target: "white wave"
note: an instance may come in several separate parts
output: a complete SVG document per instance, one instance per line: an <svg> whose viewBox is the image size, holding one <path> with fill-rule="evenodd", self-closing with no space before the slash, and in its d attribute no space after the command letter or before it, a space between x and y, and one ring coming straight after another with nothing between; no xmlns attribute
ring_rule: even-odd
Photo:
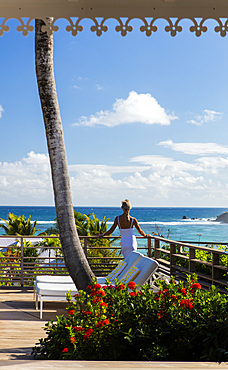
<svg viewBox="0 0 228 370"><path fill-rule="evenodd" d="M167 222L161 221L142 221L138 223L141 225L158 225L156 226L165 225L177 226L181 225L183 226L198 225L225 225L225 223L221 222L216 222L212 220L214 219L194 219L196 220L189 219L185 219L187 220L175 221L165 221ZM107 224L112 224L112 222L107 222Z"/></svg>
<svg viewBox="0 0 228 370"><path fill-rule="evenodd" d="M182 225L182 226L201 225L212 225L225 224L221 222L215 222L212 220L196 219L198 220L190 220L172 221L162 222L157 221L149 222L139 222L139 224L144 225L165 225L177 226Z"/></svg>
<svg viewBox="0 0 228 370"><path fill-rule="evenodd" d="M55 224L55 221L37 221L37 224ZM30 222L35 222L33 221L32 221Z"/></svg>

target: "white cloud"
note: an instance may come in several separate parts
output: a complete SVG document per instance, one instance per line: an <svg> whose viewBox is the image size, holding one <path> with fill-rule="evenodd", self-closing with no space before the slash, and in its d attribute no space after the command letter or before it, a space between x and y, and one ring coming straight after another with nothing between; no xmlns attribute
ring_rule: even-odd
<svg viewBox="0 0 228 370"><path fill-rule="evenodd" d="M75 125L93 126L97 125L101 125L109 127L112 127L123 124L138 123L150 124L170 125L170 121L178 118L173 114L167 114L164 108L161 107L154 97L152 97L150 93L144 94L139 94L135 91L131 91L126 99L117 99L113 105L112 110L101 111L89 117L81 117L78 123L74 124Z"/></svg>
<svg viewBox="0 0 228 370"><path fill-rule="evenodd" d="M142 166L113 167L92 165L88 166L73 166L74 172L72 177L72 165L70 167L72 192L74 196L74 204L80 199L81 204L106 205L111 205L118 204L122 198L127 197L131 199L135 205L153 206L153 204L167 206L167 202L171 201L175 204L181 205L181 201L186 203L186 192L195 193L205 191L205 182L204 177L200 172L200 165L196 171L197 166L182 162L175 161L171 159L157 156L148 158L149 156L134 157L129 161L142 163ZM144 163L143 158L147 160Z"/></svg>
<svg viewBox="0 0 228 370"><path fill-rule="evenodd" d="M97 165L91 164L73 164L69 166L69 171L74 205L118 205L122 199L129 198L135 206L224 206L228 201L228 157L206 157L198 158L191 162L179 161L171 158L153 155L142 155L131 158L128 165L120 166ZM48 154L30 152L26 157L19 161L11 162L0 162L0 204L5 205L53 205L53 194Z"/></svg>
<svg viewBox="0 0 228 370"><path fill-rule="evenodd" d="M204 123L216 121L217 120L222 118L223 113L214 111L215 110L204 110L202 114L201 115L197 115L196 114L195 119L189 120L187 122L192 124L199 125L203 125Z"/></svg>
<svg viewBox="0 0 228 370"><path fill-rule="evenodd" d="M200 166L203 171L214 175L219 173L220 172L221 172L220 176L224 177L224 170L227 171L228 169L228 157L224 158L220 157L202 157L195 160L195 162Z"/></svg>
<svg viewBox="0 0 228 370"><path fill-rule="evenodd" d="M173 172L173 169L175 173L179 172L180 173L181 171L192 170L197 171L198 169L197 165L189 163L182 161L177 161L166 157L154 155L145 155L141 156L137 156L130 159L130 162L137 162L146 165L151 167L149 168L156 168L161 170L159 171L166 171L169 173Z"/></svg>
<svg viewBox="0 0 228 370"><path fill-rule="evenodd" d="M78 80L81 81L88 81L91 80L87 77L78 76Z"/></svg>
<svg viewBox="0 0 228 370"><path fill-rule="evenodd" d="M214 143L175 143L171 140L166 140L168 141L163 141L158 144L158 145L163 146L167 148L170 148L175 151L180 152L187 154L195 155L216 154L228 154L228 147Z"/></svg>
<svg viewBox="0 0 228 370"><path fill-rule="evenodd" d="M98 84L96 84L96 90L100 91L98 90L104 90L104 87L102 85Z"/></svg>
<svg viewBox="0 0 228 370"><path fill-rule="evenodd" d="M69 165L69 170L71 173L79 171L89 171L89 172L94 170L102 172L107 172L107 170L110 174L121 173L125 173L132 172L143 171L149 168L148 166L116 166L100 165L80 164L76 165Z"/></svg>
<svg viewBox="0 0 228 370"><path fill-rule="evenodd" d="M39 205L52 204L53 202L52 185L50 175L50 168L48 155L42 154L37 154L31 151L26 157L19 161L13 162L0 162L0 202L5 205L9 204L24 205Z"/></svg>
<svg viewBox="0 0 228 370"><path fill-rule="evenodd" d="M2 112L4 112L4 110L2 106L0 104L0 119L2 116Z"/></svg>

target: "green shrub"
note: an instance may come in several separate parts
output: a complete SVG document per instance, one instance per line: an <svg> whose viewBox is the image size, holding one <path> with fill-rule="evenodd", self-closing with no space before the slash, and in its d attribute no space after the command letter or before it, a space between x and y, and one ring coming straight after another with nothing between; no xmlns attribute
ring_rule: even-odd
<svg viewBox="0 0 228 370"><path fill-rule="evenodd" d="M4 223L0 223L0 227L4 229L6 235L35 235L35 233L40 229L36 229L37 221L39 220L37 220L32 223L31 220L31 214L27 219L24 215L18 216L12 213L9 213L8 216L7 220L0 218L3 222Z"/></svg>
<svg viewBox="0 0 228 370"><path fill-rule="evenodd" d="M188 276L186 287L182 282L178 284L172 278L170 284L160 281L160 290L155 294L148 285L141 286L141 291L137 290L134 282L130 282L127 287L120 283L115 287L108 285L102 289L100 285L95 283L89 288L89 294L81 291L75 296L75 300L69 304L67 316L57 316L57 322L50 321L46 325L47 338L41 339L32 352L36 358L46 359L105 360L129 360L140 361L145 360L154 361L158 360L177 361L228 361L228 296L218 293L213 285L209 291L203 291L197 281L196 276L192 277ZM67 298L70 302L70 293Z"/></svg>

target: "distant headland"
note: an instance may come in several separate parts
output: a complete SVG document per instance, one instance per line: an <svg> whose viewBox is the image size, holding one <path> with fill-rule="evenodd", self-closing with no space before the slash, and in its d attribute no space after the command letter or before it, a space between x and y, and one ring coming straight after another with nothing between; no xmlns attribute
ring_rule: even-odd
<svg viewBox="0 0 228 370"><path fill-rule="evenodd" d="M215 219L216 222L221 222L228 223L228 212L225 212L220 215L216 217L218 218Z"/></svg>

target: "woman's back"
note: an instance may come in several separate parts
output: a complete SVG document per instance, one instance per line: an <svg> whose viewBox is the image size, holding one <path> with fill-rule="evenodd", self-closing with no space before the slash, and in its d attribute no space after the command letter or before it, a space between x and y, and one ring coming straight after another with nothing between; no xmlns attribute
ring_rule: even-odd
<svg viewBox="0 0 228 370"><path fill-rule="evenodd" d="M125 214L120 215L122 216L118 216L118 223L119 229L129 229L133 228L134 218L128 215L128 216Z"/></svg>

